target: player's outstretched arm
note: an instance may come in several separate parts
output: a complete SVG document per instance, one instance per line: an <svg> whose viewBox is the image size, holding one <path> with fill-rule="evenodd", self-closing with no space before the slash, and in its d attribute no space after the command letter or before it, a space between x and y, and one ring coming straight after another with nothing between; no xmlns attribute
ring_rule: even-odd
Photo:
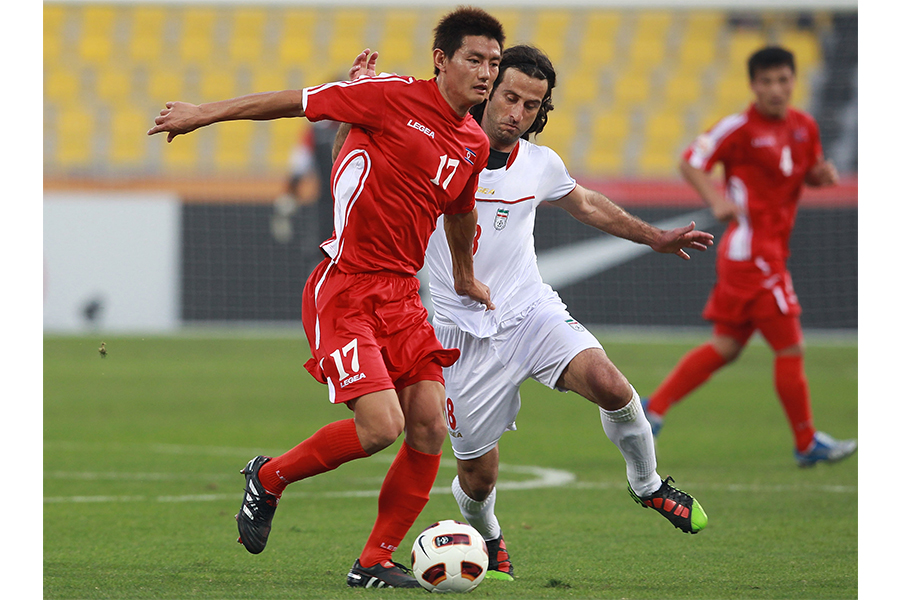
<svg viewBox="0 0 900 600"><path fill-rule="evenodd" d="M648 246L657 252L674 254L686 260L691 259L686 250L704 251L713 244L713 236L706 232L694 230L695 224L671 230L662 230L632 215L600 193L577 185L574 190L566 196L554 202L581 222L615 236Z"/></svg>
<svg viewBox="0 0 900 600"><path fill-rule="evenodd" d="M162 132L167 132L167 141L170 142L178 135L189 133L201 127L224 121L237 120L269 120L281 118L305 116L302 101L302 90L286 90L275 92L267 92L247 95L221 101L196 105L183 102L167 102L165 107L155 119L155 126L148 130L147 136Z"/></svg>
<svg viewBox="0 0 900 600"><path fill-rule="evenodd" d="M444 227L451 255L455 290L457 294L468 296L474 300L483 304L490 310L496 308L491 300L488 286L477 280L474 275L473 245L477 222L477 212L474 210L468 213L454 214L444 214Z"/></svg>

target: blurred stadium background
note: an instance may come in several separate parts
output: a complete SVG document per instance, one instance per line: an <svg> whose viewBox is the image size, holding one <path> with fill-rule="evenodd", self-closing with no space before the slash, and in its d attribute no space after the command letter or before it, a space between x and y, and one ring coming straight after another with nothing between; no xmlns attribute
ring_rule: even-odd
<svg viewBox="0 0 900 600"><path fill-rule="evenodd" d="M454 3L421 1L316 2L207 2L43 2L44 200L45 332L54 333L100 331L177 331L187 325L298 325L302 284L318 257L311 208L289 214L293 235L280 235L271 227L287 183L289 154L310 126L305 120L223 124L169 143L144 135L167 100L210 101L257 91L303 87L340 77L358 51L367 46L380 51L379 70L431 77L430 46L433 25ZM725 115L741 110L751 101L745 65L748 55L766 43L779 42L795 52L799 74L794 103L819 119L825 151L843 174L840 187L804 193L794 235L791 265L807 328L855 333L857 326L857 10L855 2L584 2L523 2L479 2L505 23L509 44L531 42L547 52L560 74L549 125L537 141L558 151L574 176L650 222L695 220L710 232L722 233L675 171L680 153L693 137ZM714 278L714 253L698 254L689 262L642 253L602 262L605 253L585 252L582 273L556 284L576 318L596 326L703 327L700 312ZM546 208L536 228L540 258L578 242L609 242L556 209Z"/></svg>

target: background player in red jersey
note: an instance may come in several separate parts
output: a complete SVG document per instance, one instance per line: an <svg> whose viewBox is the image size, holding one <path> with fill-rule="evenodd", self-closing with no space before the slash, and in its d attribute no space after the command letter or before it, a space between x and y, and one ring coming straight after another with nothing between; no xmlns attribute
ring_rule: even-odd
<svg viewBox="0 0 900 600"><path fill-rule="evenodd" d="M703 383L718 369L736 359L753 333L758 329L774 352L774 385L792 429L795 442L795 458L800 466L812 466L821 461L834 462L854 454L857 440L836 440L814 428L808 387L803 362L802 332L799 318L801 311L786 264L789 253L789 242L803 185L817 186L834 185L839 179L834 165L824 159L817 124L811 116L789 106L795 82L794 54L780 47L766 47L753 54L748 61L750 85L756 99L745 112L726 117L694 141L684 154L680 172L710 207L716 219L729 223L717 251L717 281L702 315L713 323L712 339L686 354L645 404L647 415L657 434L670 407ZM726 194L720 193L708 172L719 161L724 167Z"/></svg>
<svg viewBox="0 0 900 600"><path fill-rule="evenodd" d="M480 8L462 7L445 16L435 29L433 56L436 77L428 81L392 75L325 84L300 90L260 93L197 106L180 102L168 103L147 134L166 132L168 141L205 125L235 119L263 120L290 117L337 121L353 125L332 170L335 234L320 246L327 257L311 274L304 290L302 319L313 357L305 366L316 379L328 385L330 400L353 409L354 418L330 423L291 450L275 458L257 456L245 467L246 491L237 519L240 539L249 552L258 553L265 549L277 503L287 485L385 449L405 432L404 441L382 484L375 525L361 555L346 577L351 587L420 587L405 567L392 563L392 555L427 502L437 471L446 430L442 410L444 395L442 367L455 363L460 351L444 349L437 340L418 295L417 272L422 268L427 242L441 214L454 252L454 278L457 292L493 309L488 288L474 279L471 249L475 232L474 195L478 174L487 164L489 140L467 111L485 99L496 77L504 39L502 24ZM366 63L366 52L357 61Z"/></svg>

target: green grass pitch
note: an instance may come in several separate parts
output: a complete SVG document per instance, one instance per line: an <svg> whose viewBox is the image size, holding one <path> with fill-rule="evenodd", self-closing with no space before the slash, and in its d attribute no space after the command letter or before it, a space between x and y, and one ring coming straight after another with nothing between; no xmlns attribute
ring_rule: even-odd
<svg viewBox="0 0 900 600"><path fill-rule="evenodd" d="M346 588L345 575L365 541L375 515L377 491L396 448L289 487L279 507L267 551L254 557L237 544L235 519L244 480L238 472L254 454L281 454L328 422L351 416L345 408L328 405L326 391L302 369L309 351L303 338L187 337L167 338L44 338L43 597L50 599L328 598L421 597L422 590L361 590ZM534 382L525 383L517 432L505 434L501 446L501 482L517 484L498 490L498 513L519 578L514 582L485 581L471 595L484 598L841 598L858 597L857 458L801 471L793 461L789 430L773 390L771 352L763 344L752 343L738 362L725 368L670 414L658 441L659 472L699 499L709 515L709 527L698 535L683 534L654 512L640 508L627 495L622 456L603 434L597 408L575 395L553 392ZM806 362L817 427L837 437L857 437L857 345L809 345ZM695 340L663 343L605 339L599 335L613 360L642 394L649 394ZM461 517L448 488L455 471L448 441L434 494L395 557L405 563L414 534L437 520ZM101 341L106 342L106 358L97 353Z"/></svg>

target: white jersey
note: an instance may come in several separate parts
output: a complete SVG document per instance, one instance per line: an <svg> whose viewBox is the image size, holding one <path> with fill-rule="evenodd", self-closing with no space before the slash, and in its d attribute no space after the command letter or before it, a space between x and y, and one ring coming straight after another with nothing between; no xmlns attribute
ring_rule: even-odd
<svg viewBox="0 0 900 600"><path fill-rule="evenodd" d="M534 240L535 211L541 202L558 200L571 192L577 183L569 174L561 158L551 149L521 139L508 159L506 168L482 171L479 176L476 198L478 217L474 251L474 277L488 286L496 309L490 312L481 304L455 292L451 258L441 217L430 240L426 255L430 281L430 291L436 318L451 321L464 331L481 338L489 337L496 332L500 323L521 314L536 302L555 293L541 278L537 265Z"/></svg>

